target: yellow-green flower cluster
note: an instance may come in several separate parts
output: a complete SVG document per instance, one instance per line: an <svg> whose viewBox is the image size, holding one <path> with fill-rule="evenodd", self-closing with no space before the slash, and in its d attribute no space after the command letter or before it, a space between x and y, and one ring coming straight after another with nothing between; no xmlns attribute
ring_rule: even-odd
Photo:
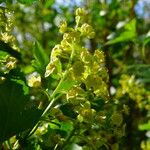
<svg viewBox="0 0 150 150"><path fill-rule="evenodd" d="M76 17L80 18L78 23L76 24L75 28L70 28L68 27L66 22L65 21L60 24L60 30L63 34L63 38L61 42L53 48L51 52L50 61L46 68L45 77L55 74L57 74L61 80L61 78L65 72L68 72L68 78L70 78L70 80L76 80L78 85L74 85L78 87L81 83L85 84L87 91L91 91L97 96L103 97L103 98L107 99L109 95L108 96L107 86L106 82L108 81L108 76L106 68L104 66L104 53L98 49L92 54L90 52L87 48L84 47L83 42L82 42L84 38L93 38L95 35L94 29L88 23L82 22L84 20L82 20L87 14L86 10L82 8L78 8L76 11ZM67 92L71 94L75 87L72 87L74 88ZM69 101L70 97L68 93L67 100L68 98Z"/></svg>
<svg viewBox="0 0 150 150"><path fill-rule="evenodd" d="M94 38L95 34L94 30L93 30L92 26L88 25L90 24L85 23L81 26L80 30L82 34L82 35L86 36L90 39Z"/></svg>
<svg viewBox="0 0 150 150"><path fill-rule="evenodd" d="M4 72L5 74L8 73L9 73L9 71L15 68L17 63L17 59L14 57L12 57L8 55L5 56L5 57L0 60L0 71Z"/></svg>
<svg viewBox="0 0 150 150"><path fill-rule="evenodd" d="M134 75L130 76L125 74L123 76L122 74L120 81L121 87L118 91L116 95L117 98L123 97L121 96L127 93L131 99L135 100L139 108L146 107L144 108L149 109L150 107L150 93L145 89L143 84L140 83L140 81L136 80Z"/></svg>
<svg viewBox="0 0 150 150"><path fill-rule="evenodd" d="M13 15L11 15L12 13L11 11L4 7L1 7L0 10L0 39L6 42L6 43L10 43L13 45L15 44L12 44L15 40L15 39L11 32L12 32L13 26Z"/></svg>

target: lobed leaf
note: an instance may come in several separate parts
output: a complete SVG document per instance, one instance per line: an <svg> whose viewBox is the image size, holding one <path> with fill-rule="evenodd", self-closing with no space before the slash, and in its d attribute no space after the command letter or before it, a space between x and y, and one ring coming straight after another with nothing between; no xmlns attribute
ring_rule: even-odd
<svg viewBox="0 0 150 150"><path fill-rule="evenodd" d="M31 107L27 106L29 102L29 95L27 95L28 91L27 87L23 81L17 80L11 80L7 79L3 84L0 84L0 142L2 142L7 139L25 130L32 128L39 118L41 113L39 110L34 107Z"/></svg>

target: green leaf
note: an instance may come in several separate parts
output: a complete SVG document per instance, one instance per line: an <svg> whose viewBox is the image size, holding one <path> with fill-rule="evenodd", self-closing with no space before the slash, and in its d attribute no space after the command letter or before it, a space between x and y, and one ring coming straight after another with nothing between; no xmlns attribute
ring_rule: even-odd
<svg viewBox="0 0 150 150"><path fill-rule="evenodd" d="M125 29L128 31L130 31L136 33L136 20L134 19L132 20L128 23L125 25Z"/></svg>
<svg viewBox="0 0 150 150"><path fill-rule="evenodd" d="M47 0L45 4L46 9L47 8L50 7L54 4L55 0Z"/></svg>
<svg viewBox="0 0 150 150"><path fill-rule="evenodd" d="M76 81L67 79L65 80L64 80L61 84L58 89L58 93L62 92L65 93L69 90L75 85Z"/></svg>
<svg viewBox="0 0 150 150"><path fill-rule="evenodd" d="M135 37L135 34L133 32L127 31L125 32L124 32L118 37L117 37L114 39L107 42L108 46L110 44L120 43L118 42L123 42L131 40Z"/></svg>
<svg viewBox="0 0 150 150"><path fill-rule="evenodd" d="M54 132L54 130L63 132L64 133L66 134L64 135L69 135L72 130L73 130L73 122L69 120L67 121L63 121L59 122L58 120L53 120L52 123L49 124L49 126Z"/></svg>
<svg viewBox="0 0 150 150"><path fill-rule="evenodd" d="M149 42L150 44L150 37L146 37L143 42L142 51L142 55L145 60L146 55L145 57L146 54L145 53L145 47Z"/></svg>
<svg viewBox="0 0 150 150"><path fill-rule="evenodd" d="M70 133L73 129L73 123L71 121L67 121L65 122L61 122L61 128L60 129L67 132L68 133Z"/></svg>
<svg viewBox="0 0 150 150"><path fill-rule="evenodd" d="M46 53L42 47L39 42L35 42L34 49L33 50L33 54L35 59L32 63L33 67L35 67L36 70L40 73L44 73L46 65L48 64L49 60L49 59Z"/></svg>
<svg viewBox="0 0 150 150"><path fill-rule="evenodd" d="M38 120L41 114L41 112L37 109L36 108L29 105L29 95L27 95L28 91L27 87L23 81L17 80L11 80L7 79L3 84L0 84L0 142L2 142L7 139L25 130L32 128L34 125Z"/></svg>
<svg viewBox="0 0 150 150"><path fill-rule="evenodd" d="M32 60L32 64L31 62L33 68L39 73L42 74L44 73L44 69L46 69L42 67L38 60Z"/></svg>
<svg viewBox="0 0 150 150"><path fill-rule="evenodd" d="M22 85L22 89L24 93L24 95L27 95L29 92L29 87L27 86L26 85L24 81L23 80L13 79L11 80L14 81L18 84Z"/></svg>
<svg viewBox="0 0 150 150"><path fill-rule="evenodd" d="M7 52L1 51L0 52L0 62L2 62L6 61L7 57L8 59L9 54Z"/></svg>
<svg viewBox="0 0 150 150"><path fill-rule="evenodd" d="M14 57L18 59L19 60L21 60L21 54L19 52L15 50L11 47L10 46L10 45L1 40L0 41L0 51L1 51L5 52Z"/></svg>
<svg viewBox="0 0 150 150"><path fill-rule="evenodd" d="M142 78L140 79L144 82L150 82L150 77L149 79L150 71L150 65L146 64L134 64L136 65L131 65L127 67L126 67L124 71L130 74L133 74L137 76L135 77Z"/></svg>
<svg viewBox="0 0 150 150"><path fill-rule="evenodd" d="M73 111L73 106L71 104L67 103L65 104L60 106L60 110L62 111L64 115L69 117L72 118L76 118L77 117L77 113Z"/></svg>
<svg viewBox="0 0 150 150"><path fill-rule="evenodd" d="M9 72L10 71L7 71L6 67L7 59L8 59L10 55L6 52L4 51L0 51L0 75L3 75Z"/></svg>
<svg viewBox="0 0 150 150"><path fill-rule="evenodd" d="M16 0L19 2L25 4L31 4L36 1L38 0Z"/></svg>
<svg viewBox="0 0 150 150"><path fill-rule="evenodd" d="M124 32L123 32L117 37L107 42L106 45L109 45L121 42L131 41L130 40L132 41L136 36L136 20L134 19L132 20L127 24L126 23L125 30Z"/></svg>
<svg viewBox="0 0 150 150"><path fill-rule="evenodd" d="M139 125L139 130L150 130L150 122L147 122L149 123Z"/></svg>
<svg viewBox="0 0 150 150"><path fill-rule="evenodd" d="M144 39L143 45L146 46L150 41L150 37L148 37Z"/></svg>
<svg viewBox="0 0 150 150"><path fill-rule="evenodd" d="M41 65L46 65L48 63L49 59L46 53L42 47L39 42L36 41L35 44L33 51L35 59L38 60Z"/></svg>
<svg viewBox="0 0 150 150"><path fill-rule="evenodd" d="M74 143L72 143L68 145L63 149L66 150L82 150L82 147Z"/></svg>

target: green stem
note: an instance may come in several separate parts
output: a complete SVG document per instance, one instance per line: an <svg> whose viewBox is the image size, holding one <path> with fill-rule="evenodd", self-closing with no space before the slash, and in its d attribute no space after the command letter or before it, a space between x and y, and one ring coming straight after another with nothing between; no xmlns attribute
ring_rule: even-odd
<svg viewBox="0 0 150 150"><path fill-rule="evenodd" d="M37 123L30 132L27 137L28 138L32 135L33 135L35 131L36 131L40 124L40 120L43 120L41 118L52 108L56 100L61 96L62 96L61 93L60 95L55 98L56 99L51 100L51 101L44 111L43 112L38 122Z"/></svg>
<svg viewBox="0 0 150 150"><path fill-rule="evenodd" d="M56 88L53 92L51 96L49 96L49 100L50 102L48 106L46 107L41 116L38 122L37 123L32 129L27 136L28 139L32 134L33 136L34 133L37 129L40 124L40 121L43 116L52 108L57 99L61 96L62 96L62 94L58 94L60 95L58 96L55 98L54 98L58 92L59 89L62 83L66 77L68 73L68 69L67 72L66 70L62 78Z"/></svg>
<svg viewBox="0 0 150 150"><path fill-rule="evenodd" d="M12 150L12 146L11 148L10 143L8 140L4 142L4 146L7 150L8 149Z"/></svg>
<svg viewBox="0 0 150 150"><path fill-rule="evenodd" d="M49 100L52 100L58 92L60 87L62 83L65 79L68 73L68 70L64 72L64 74L56 88L53 92L51 96L50 95ZM47 109L47 108L46 107L46 109Z"/></svg>

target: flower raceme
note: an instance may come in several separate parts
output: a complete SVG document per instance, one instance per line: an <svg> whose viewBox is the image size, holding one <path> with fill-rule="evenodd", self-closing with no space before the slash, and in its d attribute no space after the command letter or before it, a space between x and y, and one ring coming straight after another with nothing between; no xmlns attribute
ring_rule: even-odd
<svg viewBox="0 0 150 150"><path fill-rule="evenodd" d="M94 101L95 97L100 97L104 99L106 104L109 96L107 88L108 75L107 70L105 67L105 62L104 53L97 48L94 53L90 53L90 51L84 46L83 42L85 39L89 39L94 38L95 34L94 30L90 24L83 22L84 18L87 13L83 8L76 9L76 17L80 17L79 21L74 28L69 28L66 22L62 22L60 25L60 32L63 33L63 38L61 42L53 48L51 52L50 61L46 68L45 76L46 78L50 76L50 78L54 78L58 82L58 86L64 83L62 82L71 81L69 82L76 81L67 91L62 90L62 94L66 97L62 99L71 105L73 105L73 111L78 114L76 120L82 123L83 122L89 123L94 121L94 118L97 118L97 114L96 110L92 108L92 101ZM82 88L81 84L85 86L85 88ZM56 87L56 91L59 87ZM56 76L59 78L55 78Z"/></svg>
<svg viewBox="0 0 150 150"><path fill-rule="evenodd" d="M64 20L60 25L60 32L63 33L63 38L61 42L53 48L51 53L50 60L50 61L46 68L45 77L47 77L54 74L60 75L60 79L64 72L68 70L71 78L75 80L79 81L79 83L84 83L87 87L88 90L92 89L96 95L100 95L104 97L108 97L107 86L106 82L102 76L100 76L101 72L105 70L106 74L105 75L107 79L108 77L107 71L104 65L104 56L103 52L97 49L94 54L91 54L88 49L83 46L82 42L85 38L89 39L94 38L95 34L94 30L91 25L87 24L89 23L78 22L78 25L73 28L68 27L66 22ZM81 19L80 22L85 17L87 13L86 12L83 8L78 8L76 11L76 18L78 15Z"/></svg>

